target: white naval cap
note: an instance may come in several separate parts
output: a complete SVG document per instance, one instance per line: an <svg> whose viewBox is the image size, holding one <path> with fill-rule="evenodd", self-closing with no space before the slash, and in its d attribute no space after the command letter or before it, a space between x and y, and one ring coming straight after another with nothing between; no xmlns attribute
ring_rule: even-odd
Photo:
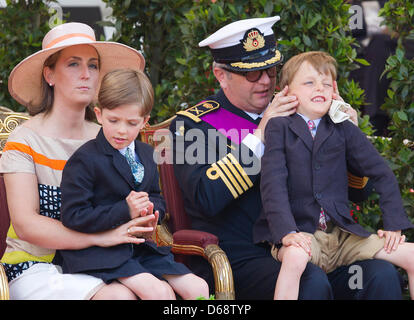
<svg viewBox="0 0 414 320"><path fill-rule="evenodd" d="M223 27L199 43L200 47L208 46L213 49L217 49L222 48L233 46L239 44L243 38L246 31L250 29L255 28L259 29L265 36L274 34L272 28L273 24L280 20L280 16L273 16L275 17L245 19L234 22L227 25Z"/></svg>
<svg viewBox="0 0 414 320"><path fill-rule="evenodd" d="M253 71L268 68L280 63L283 57L276 47L276 41L272 27L276 22L280 20L279 16L265 18L256 18L240 20L229 24L223 27L199 43L200 47L208 46L212 53L213 59L217 62L226 64L230 69L237 71Z"/></svg>

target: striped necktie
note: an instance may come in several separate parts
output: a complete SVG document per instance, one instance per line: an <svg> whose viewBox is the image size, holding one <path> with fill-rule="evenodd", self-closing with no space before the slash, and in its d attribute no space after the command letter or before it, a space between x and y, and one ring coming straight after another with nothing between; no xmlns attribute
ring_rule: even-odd
<svg viewBox="0 0 414 320"><path fill-rule="evenodd" d="M326 231L327 229L327 218L323 208L320 209L319 224L319 229L323 231ZM314 138L316 134L316 126L313 120L308 120L307 124L312 136L312 138Z"/></svg>
<svg viewBox="0 0 414 320"><path fill-rule="evenodd" d="M316 126L314 121L312 120L308 120L307 124L313 138L315 137L316 133Z"/></svg>
<svg viewBox="0 0 414 320"><path fill-rule="evenodd" d="M131 169L134 179L136 185L138 185L142 182L144 175L144 167L141 162L136 162L135 157L130 148L127 148L125 155L127 161Z"/></svg>

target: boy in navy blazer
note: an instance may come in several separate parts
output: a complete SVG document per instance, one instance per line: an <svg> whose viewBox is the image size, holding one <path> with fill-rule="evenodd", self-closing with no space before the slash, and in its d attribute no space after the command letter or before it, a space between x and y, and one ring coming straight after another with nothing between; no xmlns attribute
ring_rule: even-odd
<svg viewBox="0 0 414 320"><path fill-rule="evenodd" d="M103 78L98 98L99 106L94 109L98 122L103 126L97 137L81 146L68 161L64 168L61 186L62 198L61 217L63 224L67 227L81 232L92 233L113 229L117 226L137 217L154 213L157 221L159 216L164 214L164 201L160 193L158 172L153 157L153 149L148 145L136 140L140 131L148 121L153 103L153 90L149 80L142 71L125 69L110 72ZM130 243L109 247L92 247L81 250L64 250L60 252L63 259L63 271L70 273L87 273L103 279L107 283L117 280L141 299L175 299L175 291L184 299L194 299L200 296L208 297L209 292L206 282L193 274L183 264L175 262L169 247L158 247L147 234L145 241L141 244L133 234L136 230L128 230L127 235L131 239Z"/></svg>
<svg viewBox="0 0 414 320"><path fill-rule="evenodd" d="M405 269L408 273L410 293L414 299L414 243L405 243L405 236L401 235L401 230L413 227L404 210L397 181L393 173L375 148L359 128L349 121L334 123L328 114L333 98L340 99L337 89L336 78L336 61L325 52L306 52L290 59L282 68L280 86L289 85L289 94L298 96L299 104L296 114L286 117L271 118L266 127L265 134L266 148L262 159L261 184L261 192L264 210L254 226L254 239L256 243L268 242L273 245L272 256L283 263L276 284L275 299L297 299L298 295L300 277L308 261L317 264L328 273L341 265L349 265L356 261L373 258L386 260ZM384 230L378 230L377 234L371 234L353 220L348 205L348 187L347 168L361 176L369 177L380 196L380 206L383 213Z"/></svg>

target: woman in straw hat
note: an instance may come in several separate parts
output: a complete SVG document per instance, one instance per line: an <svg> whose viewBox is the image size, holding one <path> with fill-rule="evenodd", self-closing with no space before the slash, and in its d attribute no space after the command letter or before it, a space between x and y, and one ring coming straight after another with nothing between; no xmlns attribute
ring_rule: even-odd
<svg viewBox="0 0 414 320"><path fill-rule="evenodd" d="M62 274L57 264L59 260L56 249L81 249L93 246L111 246L132 241L138 243L143 239L128 236L127 230L137 236L152 230L153 215L136 219L107 232L96 234L84 234L65 228L60 221L60 186L62 170L67 160L77 148L90 139L95 138L100 127L92 121L90 105L96 96L101 77L112 70L126 67L143 71L145 63L143 56L137 51L127 46L113 42L96 41L94 31L88 26L81 23L65 23L49 31L43 39L42 50L26 58L12 70L9 80L9 92L18 102L27 107L31 118L13 131L3 151L0 163L0 172L4 174L11 222L7 237L7 249L1 261L5 268L9 279L10 297L14 299L131 299L136 297L127 288L118 283L106 285L99 279L88 275L78 274Z"/></svg>

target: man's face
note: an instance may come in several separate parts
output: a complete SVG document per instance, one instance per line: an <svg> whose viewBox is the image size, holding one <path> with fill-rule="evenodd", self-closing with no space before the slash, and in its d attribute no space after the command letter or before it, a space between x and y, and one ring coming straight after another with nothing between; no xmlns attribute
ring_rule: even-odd
<svg viewBox="0 0 414 320"><path fill-rule="evenodd" d="M233 105L245 111L259 114L263 112L270 102L274 94L276 83L276 77L270 77L266 71L263 71L260 77L257 81L253 82L248 81L244 75L231 72L217 67L215 71L216 78L219 80L220 84L223 89L226 96ZM216 72L218 68L220 71Z"/></svg>

